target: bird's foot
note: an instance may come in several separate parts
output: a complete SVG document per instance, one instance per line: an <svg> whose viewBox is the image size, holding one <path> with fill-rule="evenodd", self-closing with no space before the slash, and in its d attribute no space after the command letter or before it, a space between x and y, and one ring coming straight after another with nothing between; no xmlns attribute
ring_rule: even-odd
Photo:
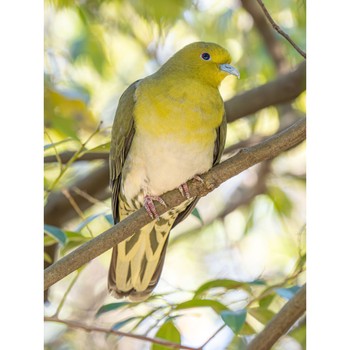
<svg viewBox="0 0 350 350"><path fill-rule="evenodd" d="M205 182L199 175L195 175L194 178L196 180L202 184L205 184Z"/></svg>
<svg viewBox="0 0 350 350"><path fill-rule="evenodd" d="M183 183L185 184L181 184L178 188L182 196L188 198L186 199L190 199L191 198L189 190L187 183Z"/></svg>
<svg viewBox="0 0 350 350"><path fill-rule="evenodd" d="M192 198L191 197L187 183L183 183L185 184L181 184L178 188L183 197L186 197L188 199ZM195 175L193 178L199 182L203 184L204 184L204 180L198 175Z"/></svg>
<svg viewBox="0 0 350 350"><path fill-rule="evenodd" d="M144 198L144 207L146 210L149 216L153 219L159 219L159 216L156 210L155 206L153 202L156 201L163 205L165 207L167 207L166 203L164 201L161 197L157 196L147 195Z"/></svg>

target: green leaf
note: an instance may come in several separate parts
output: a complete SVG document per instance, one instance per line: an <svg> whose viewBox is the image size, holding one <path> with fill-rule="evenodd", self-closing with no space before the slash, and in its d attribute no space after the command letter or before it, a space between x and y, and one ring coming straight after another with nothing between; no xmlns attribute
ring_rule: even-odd
<svg viewBox="0 0 350 350"><path fill-rule="evenodd" d="M260 298L259 305L261 307L267 309L269 307L276 295L275 294L271 294L266 296L261 299Z"/></svg>
<svg viewBox="0 0 350 350"><path fill-rule="evenodd" d="M87 225L95 219L100 216L104 214L105 213L98 213L90 216L81 222L76 226L75 231L80 231Z"/></svg>
<svg viewBox="0 0 350 350"><path fill-rule="evenodd" d="M155 336L157 338L163 339L171 342L180 344L181 342L181 337L180 333L176 327L171 319L169 319L160 327ZM169 350L169 348L168 347L157 344L154 343L151 348L151 350Z"/></svg>
<svg viewBox="0 0 350 350"><path fill-rule="evenodd" d="M79 232L68 231L64 231L66 235L67 239L67 242L65 246L61 248L61 254L65 255L67 252L88 241L92 238L91 237L87 237L83 235Z"/></svg>
<svg viewBox="0 0 350 350"><path fill-rule="evenodd" d="M138 319L141 317L131 317L129 318L124 320L116 323L110 328L113 330L117 330L119 329L130 322L136 319Z"/></svg>
<svg viewBox="0 0 350 350"><path fill-rule="evenodd" d="M44 261L49 262L47 263L52 263L52 259L48 253L44 252Z"/></svg>
<svg viewBox="0 0 350 350"><path fill-rule="evenodd" d="M248 313L261 323L265 325L275 316L275 313L265 308L255 307L257 308L250 308L248 309Z"/></svg>
<svg viewBox="0 0 350 350"><path fill-rule="evenodd" d="M244 309L236 311L227 310L222 312L221 316L226 325L230 327L232 331L236 334L238 334L242 328L244 324L246 319L247 311Z"/></svg>
<svg viewBox="0 0 350 350"><path fill-rule="evenodd" d="M198 218L202 225L204 225L204 222L197 208L194 208L194 209L191 214L197 218Z"/></svg>
<svg viewBox="0 0 350 350"><path fill-rule="evenodd" d="M110 149L111 142L107 142L107 143L102 144L93 148L87 150L86 152L94 152L99 153L97 152L103 153L107 153L111 150Z"/></svg>
<svg viewBox="0 0 350 350"><path fill-rule="evenodd" d="M306 322L304 321L297 327L292 330L288 335L292 337L299 342L303 349L303 350L306 349Z"/></svg>
<svg viewBox="0 0 350 350"><path fill-rule="evenodd" d="M274 186L269 186L267 194L271 199L277 212L284 215L289 215L292 209L293 205L290 199L287 195L280 187Z"/></svg>
<svg viewBox="0 0 350 350"><path fill-rule="evenodd" d="M56 147L56 146L73 140L72 138L69 138L56 142L44 145L44 151L45 151L54 147Z"/></svg>
<svg viewBox="0 0 350 350"><path fill-rule="evenodd" d="M252 327L252 325L251 327L246 321L240 331L240 335L245 335L243 336L249 335L253 335L257 333Z"/></svg>
<svg viewBox="0 0 350 350"><path fill-rule="evenodd" d="M211 281L207 282L202 285L197 289L193 298L195 299L198 298L204 293L213 288L219 288L221 287L227 289L243 289L249 292L250 290L249 286L246 283L233 280L229 279L218 279Z"/></svg>
<svg viewBox="0 0 350 350"><path fill-rule="evenodd" d="M243 337L239 336L235 336L232 341L227 348L227 350L246 350L247 348L247 342Z"/></svg>
<svg viewBox="0 0 350 350"><path fill-rule="evenodd" d="M98 317L103 314L107 312L114 311L127 305L129 305L129 303L127 302L121 302L117 303L114 303L106 304L101 307L100 308L97 312L95 316L96 317Z"/></svg>
<svg viewBox="0 0 350 350"><path fill-rule="evenodd" d="M112 226L114 225L113 215L111 214L108 214L104 215L104 217L108 223Z"/></svg>
<svg viewBox="0 0 350 350"><path fill-rule="evenodd" d="M276 289L276 293L282 297L288 300L289 300L299 291L300 287L301 286L292 286L294 287L284 288L280 288Z"/></svg>
<svg viewBox="0 0 350 350"><path fill-rule="evenodd" d="M54 226L45 224L44 227L44 232L54 238L58 242L63 245L65 245L67 240L67 238L64 232L60 229Z"/></svg>
<svg viewBox="0 0 350 350"><path fill-rule="evenodd" d="M174 310L178 310L191 308L202 307L211 307L216 313L220 314L224 311L227 311L228 309L226 306L219 302L214 300L204 299L194 299L179 304L176 306Z"/></svg>
<svg viewBox="0 0 350 350"><path fill-rule="evenodd" d="M257 279L250 282L246 282L249 283L251 285L256 285L261 286L266 285L266 282L265 281L260 279Z"/></svg>

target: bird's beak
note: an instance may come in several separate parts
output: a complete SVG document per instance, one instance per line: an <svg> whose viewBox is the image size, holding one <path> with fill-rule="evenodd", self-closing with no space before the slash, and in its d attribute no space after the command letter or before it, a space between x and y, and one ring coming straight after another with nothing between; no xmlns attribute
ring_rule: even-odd
<svg viewBox="0 0 350 350"><path fill-rule="evenodd" d="M229 64L221 64L220 66L219 64L219 69L230 74L237 76L238 80L240 78L240 74L238 70L234 67Z"/></svg>

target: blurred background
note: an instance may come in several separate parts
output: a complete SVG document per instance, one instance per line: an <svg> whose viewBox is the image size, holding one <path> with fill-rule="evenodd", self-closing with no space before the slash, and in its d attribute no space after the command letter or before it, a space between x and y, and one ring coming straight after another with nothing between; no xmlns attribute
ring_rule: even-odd
<svg viewBox="0 0 350 350"><path fill-rule="evenodd" d="M220 44L232 54L232 63L241 72L241 80L227 77L219 89L227 105L236 101L235 96L241 96L255 88L294 72L304 73L299 80L290 78L289 89L297 91L287 102L277 92L275 100L282 102L251 112L236 114L227 109L229 122L224 159L231 156L241 148L256 144L305 116L305 73L302 65L303 59L295 49L272 29L256 0L176 0L172 1L142 0L46 0L45 5L44 81L45 145L45 218L44 237L46 266L112 226L107 164L111 127L119 97L131 83L154 72L173 54L184 46L195 41L211 41ZM78 349L167 349L158 345L128 337L118 337L106 331L112 329L179 342L194 348L202 346L215 334L203 349L244 349L247 344L298 290L305 281L305 143L275 158L253 167L233 178L199 201L195 211L172 231L162 276L153 296L147 302L130 304L113 299L107 293L107 273L111 251L107 252L53 286L46 295L45 315L78 322L84 325L102 327L106 332L90 332L51 322L45 323L45 349L59 350ZM274 19L301 48L305 48L305 0L265 0L265 5ZM275 345L274 350L305 350L305 317ZM238 329L232 319L237 310L245 310L244 324ZM254 104L253 100L245 99L244 105Z"/></svg>

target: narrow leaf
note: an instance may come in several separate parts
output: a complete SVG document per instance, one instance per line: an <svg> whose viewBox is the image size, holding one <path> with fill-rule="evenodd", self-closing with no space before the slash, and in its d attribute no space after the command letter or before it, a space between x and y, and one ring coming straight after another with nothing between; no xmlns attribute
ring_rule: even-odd
<svg viewBox="0 0 350 350"><path fill-rule="evenodd" d="M238 334L242 328L244 324L246 319L247 311L244 309L236 311L227 310L222 312L221 316L226 325L230 327L235 334Z"/></svg>
<svg viewBox="0 0 350 350"><path fill-rule="evenodd" d="M104 152L108 153L110 150L110 148L111 142L106 142L108 143L105 143L90 149L85 152L97 152L106 153Z"/></svg>
<svg viewBox="0 0 350 350"><path fill-rule="evenodd" d="M265 325L275 316L275 313L268 309L259 307L254 307L256 308L252 308L248 309L248 313L261 323Z"/></svg>
<svg viewBox="0 0 350 350"><path fill-rule="evenodd" d="M227 311L228 309L226 306L219 302L214 300L204 299L194 299L178 304L175 308L175 310L186 309L190 308L203 307L211 307L216 313L220 314L224 311Z"/></svg>
<svg viewBox="0 0 350 350"><path fill-rule="evenodd" d="M116 323L110 328L113 330L117 330L119 329L130 322L136 319L138 319L141 317L131 317L129 318L124 320Z"/></svg>
<svg viewBox="0 0 350 350"><path fill-rule="evenodd" d="M52 263L52 259L48 253L46 252L44 252L44 261L49 262L47 263Z"/></svg>
<svg viewBox="0 0 350 350"><path fill-rule="evenodd" d="M45 151L54 147L61 144L65 143L69 141L72 141L72 138L69 138L56 142L44 145L44 151Z"/></svg>
<svg viewBox="0 0 350 350"><path fill-rule="evenodd" d="M300 287L298 286L292 286L294 287L286 288L280 288L276 289L276 293L280 295L282 297L288 300L289 300L299 291Z"/></svg>
<svg viewBox="0 0 350 350"><path fill-rule="evenodd" d="M112 214L108 214L104 215L104 217L108 223L112 226L114 225L114 222Z"/></svg>
<svg viewBox="0 0 350 350"><path fill-rule="evenodd" d="M60 244L65 245L65 244L67 240L65 233L60 229L54 226L45 224L44 227L44 232L57 240Z"/></svg>
<svg viewBox="0 0 350 350"><path fill-rule="evenodd" d="M229 279L217 279L219 280L215 280L207 282L202 285L197 289L195 293L194 298L198 298L204 293L213 288L217 288L221 287L227 289L243 289L247 291L251 291L249 287L246 283L233 280Z"/></svg>
<svg viewBox="0 0 350 350"><path fill-rule="evenodd" d="M271 294L266 296L261 299L260 298L259 305L261 307L267 309L270 305L274 299L276 295L277 294Z"/></svg>
<svg viewBox="0 0 350 350"><path fill-rule="evenodd" d="M97 312L95 316L96 317L98 317L103 314L107 312L114 311L129 304L128 302L121 302L117 303L114 303L106 304L101 307L100 308Z"/></svg>
<svg viewBox="0 0 350 350"><path fill-rule="evenodd" d="M104 214L102 213L96 213L98 214L94 214L90 216L81 222L76 226L75 231L80 231L87 225L95 219L100 216Z"/></svg>
<svg viewBox="0 0 350 350"><path fill-rule="evenodd" d="M191 214L195 216L197 218L198 218L202 225L204 225L204 222L197 208L194 208L194 209Z"/></svg>

